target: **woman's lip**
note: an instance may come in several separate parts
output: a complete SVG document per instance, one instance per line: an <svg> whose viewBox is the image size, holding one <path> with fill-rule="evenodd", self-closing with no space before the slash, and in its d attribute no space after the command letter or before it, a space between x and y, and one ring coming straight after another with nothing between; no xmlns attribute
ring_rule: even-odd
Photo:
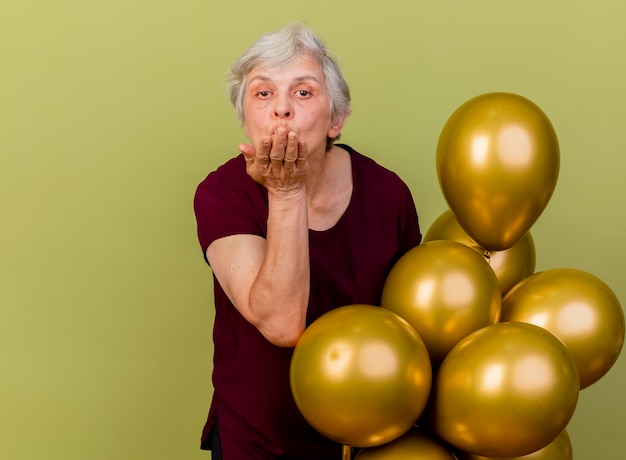
<svg viewBox="0 0 626 460"><path fill-rule="evenodd" d="M286 132L288 133L291 131L296 131L288 125L282 124L278 124L273 127L271 131L271 135L274 135L276 131L280 128L285 128Z"/></svg>

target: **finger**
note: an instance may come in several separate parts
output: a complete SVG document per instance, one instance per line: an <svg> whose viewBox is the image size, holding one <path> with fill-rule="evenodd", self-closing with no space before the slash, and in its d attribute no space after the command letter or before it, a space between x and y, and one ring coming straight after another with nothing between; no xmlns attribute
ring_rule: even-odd
<svg viewBox="0 0 626 460"><path fill-rule="evenodd" d="M298 155L298 147L299 145L297 135L294 131L290 131L288 134L286 147L284 157L284 161L287 165L287 163L295 163L297 159Z"/></svg>
<svg viewBox="0 0 626 460"><path fill-rule="evenodd" d="M275 132L270 151L269 152L270 161L272 166L280 167L282 164L284 158L287 141L287 130L283 127L279 127Z"/></svg>
<svg viewBox="0 0 626 460"><path fill-rule="evenodd" d="M256 152L253 146L246 144L239 144L238 148L240 152L244 155L246 162L253 161L256 155Z"/></svg>
<svg viewBox="0 0 626 460"><path fill-rule="evenodd" d="M272 140L270 136L266 136L261 139L261 142L258 150L256 153L256 160L260 166L265 167L269 164L270 160L270 151L272 143Z"/></svg>
<svg viewBox="0 0 626 460"><path fill-rule="evenodd" d="M298 144L298 152L297 161L300 162L304 162L307 160L308 152L308 147L305 141L299 141Z"/></svg>

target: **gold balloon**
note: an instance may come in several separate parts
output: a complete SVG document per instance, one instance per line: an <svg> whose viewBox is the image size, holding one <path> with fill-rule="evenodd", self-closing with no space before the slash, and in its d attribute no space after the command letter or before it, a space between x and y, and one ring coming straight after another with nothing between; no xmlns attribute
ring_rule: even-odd
<svg viewBox="0 0 626 460"><path fill-rule="evenodd" d="M536 257L534 240L529 230L525 235L514 244L511 248L500 251L491 251L489 254L489 263L499 279L503 295L507 293L512 287L527 277L533 274L535 269Z"/></svg>
<svg viewBox="0 0 626 460"><path fill-rule="evenodd" d="M470 237L463 229L458 222L454 213L450 208L444 212L433 222L424 236L423 241L424 242L439 240L455 241L463 244L473 249L482 255L484 255L489 252Z"/></svg>
<svg viewBox="0 0 626 460"><path fill-rule="evenodd" d="M616 296L606 284L595 276L580 270L572 269L551 269L530 276L517 285L504 297L502 321L515 321L531 323L546 329L563 341L572 354L577 365L581 389L588 387L604 376L617 360L623 346L625 331L624 313Z"/></svg>
<svg viewBox="0 0 626 460"><path fill-rule="evenodd" d="M498 323L475 332L464 339L449 353L440 366L436 379L429 411L429 422L436 433L449 444L463 451L488 457L516 457L529 454L545 447L563 431L574 413L579 394L579 381L576 365L571 354L560 340L544 329L528 323Z"/></svg>
<svg viewBox="0 0 626 460"><path fill-rule="evenodd" d="M573 458L572 445L568 434L566 430L564 430L557 436L558 437L545 447L528 455L512 457L485 457L468 453L462 454L460 456L460 460L572 460Z"/></svg>
<svg viewBox="0 0 626 460"><path fill-rule="evenodd" d="M510 248L502 251L489 251L482 247L465 232L458 222L452 210L447 210L436 219L424 236L424 242L436 240L447 240L459 242L475 250L486 258L497 277L500 283L502 293L504 294L520 281L534 273L536 260L535 246L530 230L523 237Z"/></svg>
<svg viewBox="0 0 626 460"><path fill-rule="evenodd" d="M475 251L460 243L453 241L438 240L425 243L410 250L393 266L384 284L381 301L381 305L396 313L408 321L418 333L426 345L434 365L438 365L455 344L469 334L487 325L495 323L500 319L502 297L498 280L495 274L483 257Z"/></svg>
<svg viewBox="0 0 626 460"><path fill-rule="evenodd" d="M502 250L510 248L528 231L544 210L554 191L558 176L560 160L557 136L548 118L536 104L521 96L509 93L487 93L469 100L460 106L447 121L441 132L437 148L437 172L441 188L449 206L454 212L462 228L481 246L489 250Z"/></svg>
<svg viewBox="0 0 626 460"><path fill-rule="evenodd" d="M425 345L413 328L404 320L390 310L368 305L348 305L328 312L316 320L306 329L295 347L291 363L290 374L291 389L297 406L306 420L323 435L343 445L359 447L369 447L386 443L404 434L417 420L426 406L432 383L432 368Z"/></svg>
<svg viewBox="0 0 626 460"><path fill-rule="evenodd" d="M354 460L457 460L456 456L446 447L442 443L431 436L421 431L417 427L413 427L406 433L399 438L387 444L380 446L367 448L358 453Z"/></svg>

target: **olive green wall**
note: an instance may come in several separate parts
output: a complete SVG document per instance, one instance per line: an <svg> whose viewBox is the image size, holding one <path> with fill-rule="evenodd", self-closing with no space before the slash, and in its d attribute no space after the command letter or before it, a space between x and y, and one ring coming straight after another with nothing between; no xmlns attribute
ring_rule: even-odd
<svg viewBox="0 0 626 460"><path fill-rule="evenodd" d="M435 171L435 148L441 128L454 109L473 96L492 91L513 91L535 101L550 117L560 138L562 167L555 195L533 229L539 269L565 267L583 269L603 279L626 304L624 265L626 258L626 156L626 60L626 4L618 0L363 1L321 0L299 4L293 1L139 0L4 0L0 14L0 458L10 460L169 460L210 458L196 448L210 398L211 320L210 270L204 265L196 240L191 201L196 184L214 167L235 153L243 137L224 93L223 74L231 60L261 33L298 19L306 20L340 56L353 92L354 109L342 139L401 174L413 190L424 230L446 209ZM576 459L615 459L626 449L626 360L622 357L605 377L582 393L569 428Z"/></svg>

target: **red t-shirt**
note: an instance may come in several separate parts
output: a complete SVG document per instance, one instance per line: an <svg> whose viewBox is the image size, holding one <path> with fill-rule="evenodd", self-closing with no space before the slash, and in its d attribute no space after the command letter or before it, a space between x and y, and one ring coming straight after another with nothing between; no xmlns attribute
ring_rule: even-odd
<svg viewBox="0 0 626 460"><path fill-rule="evenodd" d="M210 433L216 419L222 439L222 451L226 460L277 459L320 460L341 458L341 447L322 436L309 426L297 409L290 390L289 369L293 348L281 348L270 343L237 312L214 277L215 322L214 326L213 399L202 437L202 448L210 448ZM378 305L384 282L391 268L402 255L421 241L417 212L409 189L397 175L345 145L339 145L351 154L353 189L351 200L346 210L334 227L324 231L309 230L311 287L307 319L308 324L331 309L355 303ZM215 239L235 234L252 234L266 237L268 209L266 189L246 175L244 157L240 154L212 172L197 188L194 203L199 239L203 254Z"/></svg>

